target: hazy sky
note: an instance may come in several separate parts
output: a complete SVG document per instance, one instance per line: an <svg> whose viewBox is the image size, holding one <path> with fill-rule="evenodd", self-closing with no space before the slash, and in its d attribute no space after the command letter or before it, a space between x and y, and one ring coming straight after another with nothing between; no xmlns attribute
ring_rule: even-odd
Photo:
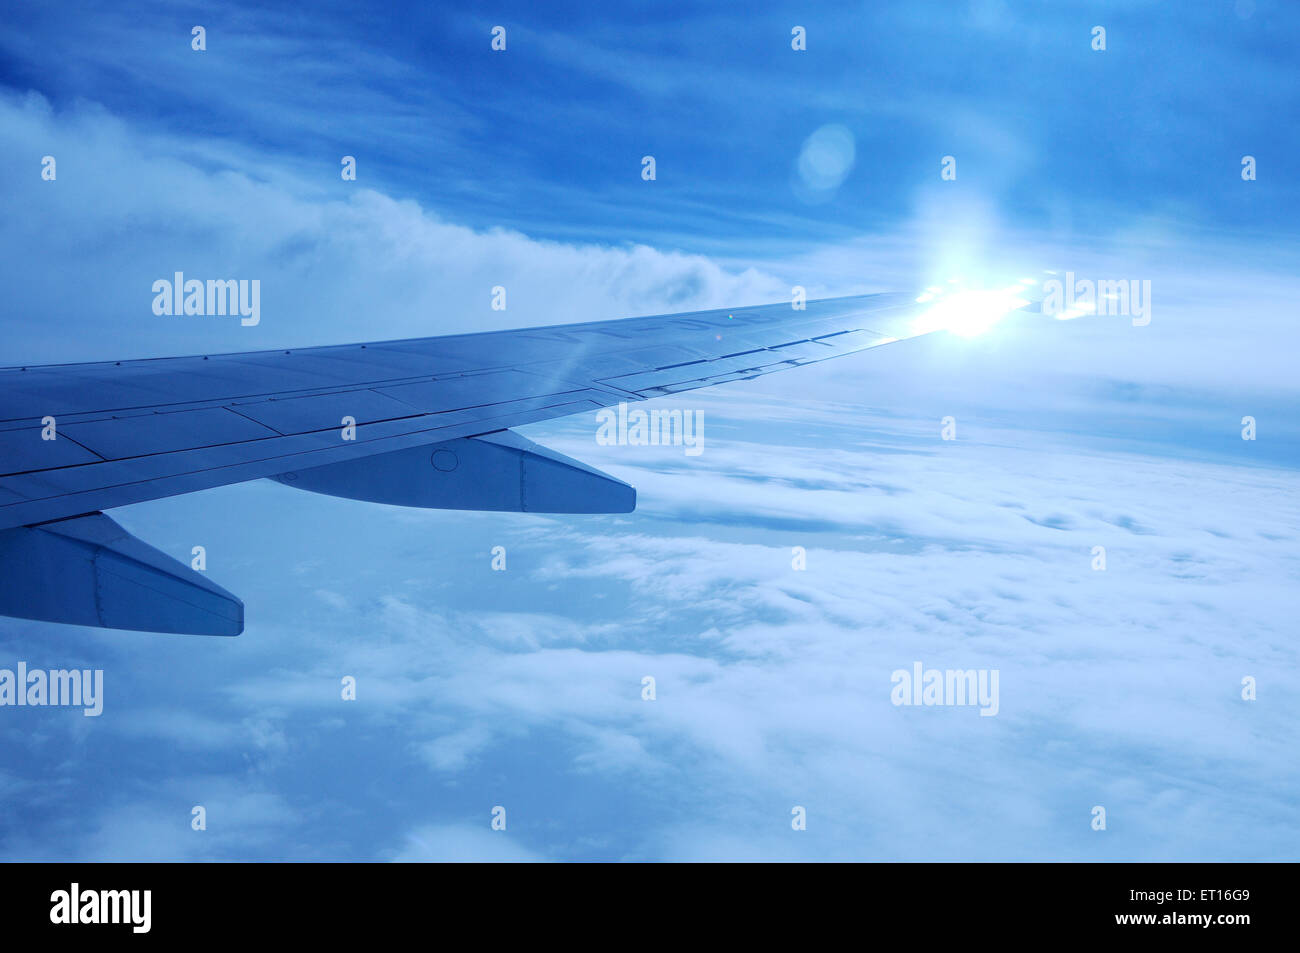
<svg viewBox="0 0 1300 953"><path fill-rule="evenodd" d="M300 346L782 301L797 283L814 295L920 289L932 281L1054 269L1092 278L1151 281L1151 318L1014 319L978 339L942 335L661 403L704 414L706 451L599 446L587 417L526 428L527 435L637 484L641 505L631 516L578 518L404 510L316 496L264 481L113 511L126 528L179 559L205 544L211 577L247 602L247 631L235 640L136 634L0 620L0 666L104 668L105 712L0 708L0 856L11 858L1296 858L1297 602L1297 184L1300 11L1282 2L1200 4L864 4L719 12L715 5L501 4L472 15L423 5L314 4L308 17L231 4L12 9L0 45L0 247L6 365ZM1000 713L892 706L890 673L913 665L1000 671ZM261 279L262 321L153 315L151 283L174 274ZM358 678L356 702L338 699L343 675ZM208 807L208 830L190 830L191 807ZM507 546L508 570L490 570L492 546ZM494 805L508 807L508 830L489 829ZM490 309L494 285L509 288L507 311ZM793 805L808 808L808 830L790 829ZM506 26L507 50L490 49L492 26ZM1240 699L1244 676L1259 680L1258 700ZM342 156L356 157L357 181L340 178ZM1094 806L1107 807L1108 830L1090 828ZM206 27L206 51L190 49L194 24ZM1258 440L1240 439L1246 415L1258 420ZM793 26L806 28L807 50L791 50Z"/></svg>

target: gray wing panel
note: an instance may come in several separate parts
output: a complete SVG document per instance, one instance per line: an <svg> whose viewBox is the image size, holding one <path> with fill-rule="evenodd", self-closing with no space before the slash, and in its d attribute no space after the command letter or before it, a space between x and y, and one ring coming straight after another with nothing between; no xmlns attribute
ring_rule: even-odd
<svg viewBox="0 0 1300 953"><path fill-rule="evenodd" d="M223 407L152 413L128 417L112 417L62 426L60 431L105 460L112 460L251 441L277 436L276 431Z"/></svg>
<svg viewBox="0 0 1300 953"><path fill-rule="evenodd" d="M51 439L45 439L43 434L46 429L39 420L11 430L0 431L0 464L6 472L17 472L57 468L99 462L102 458L70 439L61 439L56 431Z"/></svg>

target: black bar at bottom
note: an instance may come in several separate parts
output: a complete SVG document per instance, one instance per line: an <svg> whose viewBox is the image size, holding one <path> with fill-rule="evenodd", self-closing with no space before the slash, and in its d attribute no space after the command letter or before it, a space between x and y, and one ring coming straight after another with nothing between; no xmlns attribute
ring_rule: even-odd
<svg viewBox="0 0 1300 953"><path fill-rule="evenodd" d="M504 932L563 930L571 939L587 934L615 943L622 923L630 936L681 937L674 925L702 924L707 931L732 930L740 935L784 925L796 931L846 926L860 937L888 924L907 926L925 940L1097 935L1186 938L1194 933L1225 941L1280 929L1287 921L1281 902L1290 895L1294 866L1274 864L1009 864L627 865L608 868L577 864L543 869L526 865L298 864L10 864L1 869L0 910L8 939L29 934L52 940L62 933L81 941L104 938L243 939L292 933L294 940L375 938L376 927L424 929L430 939L452 926L470 926L483 939Z"/></svg>

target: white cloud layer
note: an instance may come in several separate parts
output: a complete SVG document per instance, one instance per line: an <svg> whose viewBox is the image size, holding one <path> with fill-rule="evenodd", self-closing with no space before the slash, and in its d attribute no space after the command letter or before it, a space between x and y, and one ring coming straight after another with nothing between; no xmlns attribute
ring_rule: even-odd
<svg viewBox="0 0 1300 953"><path fill-rule="evenodd" d="M74 649L106 667L110 696L103 719L50 722L6 740L10 751L51 762L61 783L30 795L21 771L0 778L28 812L92 815L79 834L66 823L34 825L4 848L10 857L341 856L400 858L737 857L1226 859L1295 857L1296 649L1297 512L1293 470L1269 468L1236 434L1242 414L1261 413L1261 443L1296 429L1283 412L1294 397L1294 282L1269 261L1212 267L1216 246L1187 249L1150 230L1083 257L1039 244L980 251L1000 235L995 219L923 212L910 231L748 268L649 248L562 244L453 225L413 202L264 165L228 147L142 135L88 104L59 115L34 96L0 98L0 146L11 361L62 361L379 339L782 299L794 281L839 293L930 280L933 268L1013 266L1016 254L1107 276L1153 279L1154 322L1023 322L976 342L935 339L682 400L710 415L704 455L596 446L591 421L556 422L533 435L638 484L642 509L631 517L586 519L401 511L250 484L126 509L123 523L178 557L202 541L213 577L247 600L249 628L238 641L49 634L49 626L3 621L10 647L33 663ZM153 316L150 283L173 272L264 279L261 326ZM1001 712L893 707L889 674L918 660L930 666L1001 670ZM135 779L89 809L78 791L109 776ZM192 804L213 804L208 833L188 829ZM494 804L510 808L509 832L487 830ZM39 181L39 155L58 156L58 181ZM939 417L957 415L959 441L938 440ZM506 544L510 570L493 574L487 552ZM509 311L490 311L491 286L508 287ZM1089 811L1106 805L1111 829L1093 833ZM808 808L808 831L790 831L791 806ZM1245 675L1260 679L1258 702L1239 699ZM358 678L357 702L339 700L342 676ZM794 545L808 548L808 571L789 568ZM1089 568L1095 545L1107 547L1107 572ZM657 678L658 700L641 701L643 676Z"/></svg>

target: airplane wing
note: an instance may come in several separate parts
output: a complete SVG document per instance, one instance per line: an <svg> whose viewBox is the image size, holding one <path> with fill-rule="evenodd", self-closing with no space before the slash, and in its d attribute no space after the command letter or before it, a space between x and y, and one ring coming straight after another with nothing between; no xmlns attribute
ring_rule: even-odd
<svg viewBox="0 0 1300 953"><path fill-rule="evenodd" d="M510 427L769 373L859 351L946 327L926 295L884 294L809 301L800 311L790 303L452 336L286 350L0 369L0 615L103 627L236 636L243 628L243 603L202 575L131 536L101 511L115 507L265 477L314 492L411 506L540 512L629 512L636 503L632 487L510 432ZM1008 312L1029 302L1005 294L997 307Z"/></svg>

